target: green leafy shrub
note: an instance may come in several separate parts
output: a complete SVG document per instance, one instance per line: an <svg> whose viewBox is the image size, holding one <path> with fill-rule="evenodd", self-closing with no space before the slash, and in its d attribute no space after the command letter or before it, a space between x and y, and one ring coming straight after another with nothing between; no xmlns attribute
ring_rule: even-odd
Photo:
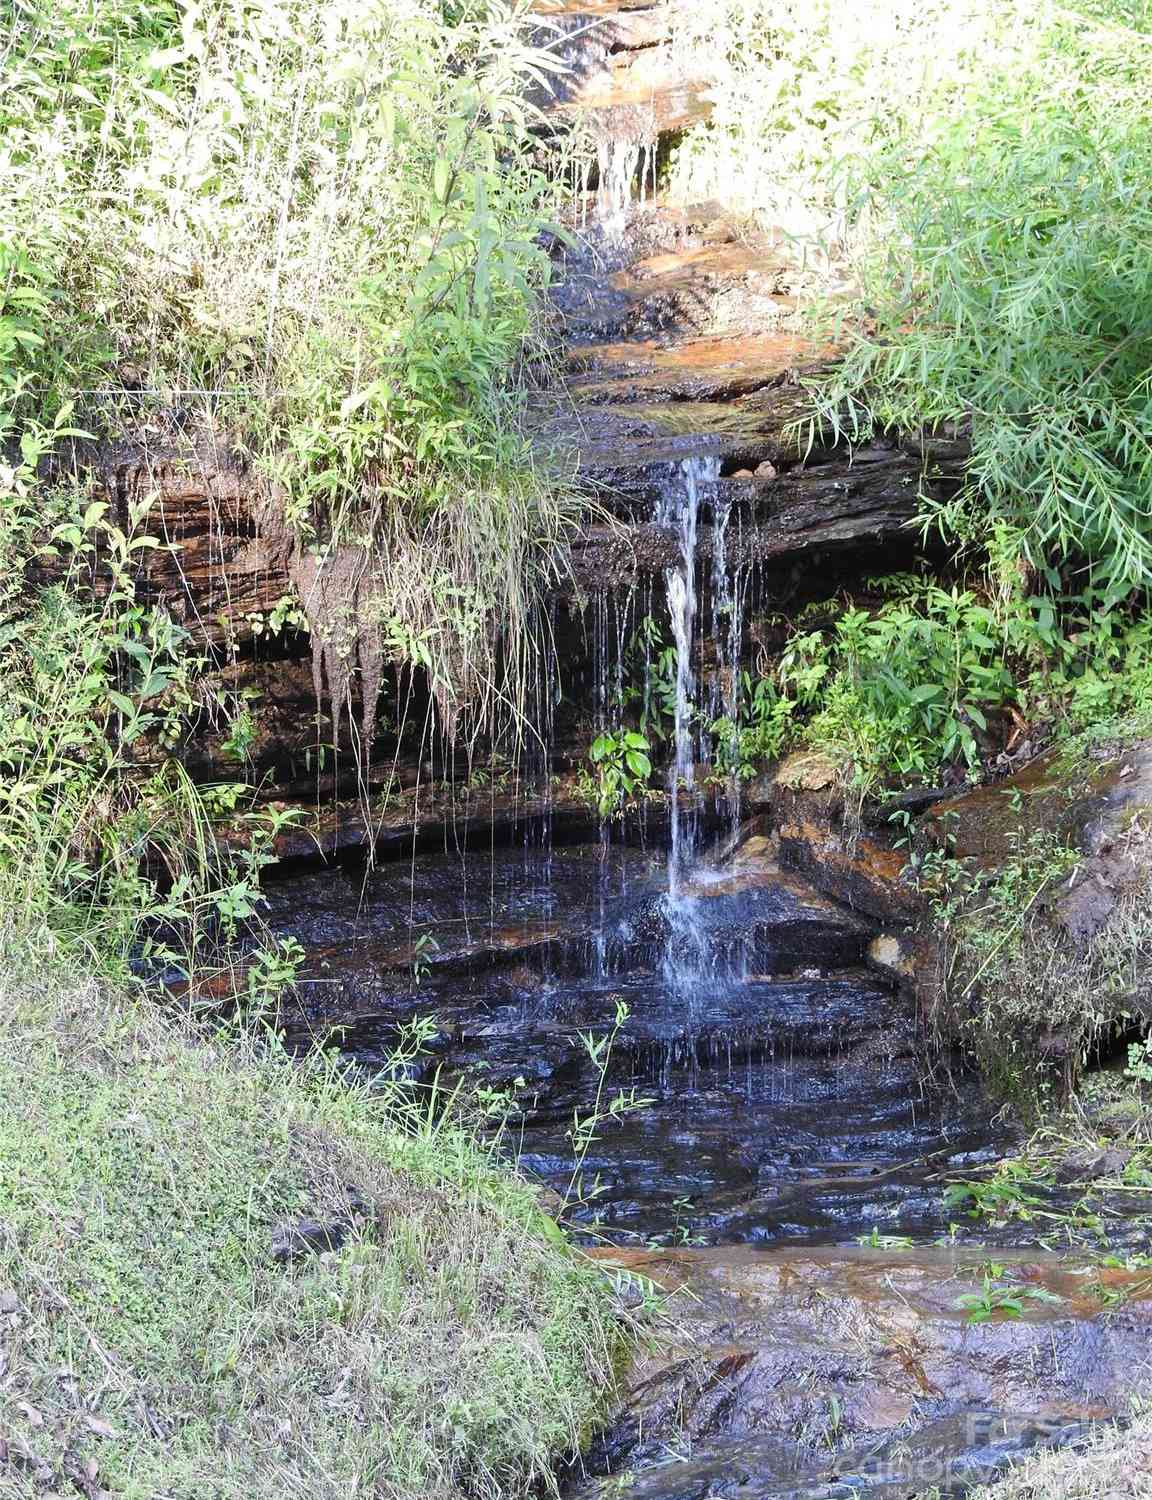
<svg viewBox="0 0 1152 1500"><path fill-rule="evenodd" d="M925 525L978 549L996 547L998 533L1010 533L1042 592L1098 589L1116 606L1152 581L1150 392L1147 346L1152 284L1144 249L1152 216L1152 112L1145 77L1152 22L1146 5L1119 0L1021 6L1013 0L933 0L929 3L833 0L715 0L680 19L690 43L707 51L716 76L714 117L687 134L672 177L684 196L722 193L731 185L764 227L783 231L837 274L836 333L844 361L815 389L816 420L859 440L887 427L970 439L969 482L958 500L925 508ZM1095 713L1093 671L1086 667L1075 711Z"/></svg>
<svg viewBox="0 0 1152 1500"><path fill-rule="evenodd" d="M905 429L951 427L971 435L972 458L966 495L940 518L948 531L981 541L997 518L1018 528L1025 557L1055 584L1053 568L1086 561L1094 580L1120 592L1152 582L1152 531L1147 502L1152 453L1147 336L1152 284L1144 248L1152 219L1152 108L1147 91L1148 17L1133 18L1132 7L1096 6L1094 20L1071 8L1042 5L1011 11L996 48L951 86L925 95L920 111L888 129L853 164L855 191L868 201L874 232L859 267L870 322L849 329L846 361L823 392L824 413L854 435L889 426Z"/></svg>
<svg viewBox="0 0 1152 1500"><path fill-rule="evenodd" d="M672 165L672 191L689 200L716 197L745 209L765 227L784 231L809 250L838 252L856 234L859 209L843 165L845 159L872 148L906 126L912 135L925 103L959 87L995 43L1001 18L1017 8L1008 0L711 0L677 11L680 45L707 59L706 67L715 80L713 117L689 130Z"/></svg>
<svg viewBox="0 0 1152 1500"><path fill-rule="evenodd" d="M713 721L709 730L716 743L718 764L722 770L743 780L749 779L766 763L778 758L794 732L795 700L783 694L771 678L756 678L746 670L740 674L737 716L724 715Z"/></svg>
<svg viewBox="0 0 1152 1500"><path fill-rule="evenodd" d="M82 949L94 970L123 975L129 962L154 968L209 962L209 954L257 913L259 873L274 832L266 817L244 811L247 790L241 783L196 787L172 752L203 708L202 660L189 651L189 636L160 609L137 602L131 580L133 562L156 543L143 529L148 506L135 507L122 530L102 502L90 502L70 488L46 489L35 476L42 453L73 431L65 405L50 430L29 427L21 440L22 462L0 470L0 916L0 948L38 961L57 951ZM218 840L214 822L225 811L249 833L247 848L230 856ZM36 571L52 570L56 582L33 584Z"/></svg>
<svg viewBox="0 0 1152 1500"><path fill-rule="evenodd" d="M815 629L811 618L798 618L785 647L760 679L742 674L736 721L723 717L711 724L723 768L746 776L796 742L815 746L846 766L858 791L870 792L885 782L931 779L954 767L978 777L1009 718L1034 725L1042 736L1102 733L1110 723L1124 724L1127 735L1147 720L1152 693L1152 617L1141 608L1123 607L1097 588L1060 596L999 590L978 577L949 587L911 574L869 580L870 588L888 596L870 607L829 605Z"/></svg>
<svg viewBox="0 0 1152 1500"><path fill-rule="evenodd" d="M972 766L979 758L978 733L988 729L988 714L1013 700L1016 688L1005 660L1005 642L991 610L972 591L927 584L910 597L891 600L874 613L852 608L839 617L829 637L818 632L799 637L786 655L780 672L786 682L794 683L800 702L817 705L807 729L807 737L816 745L848 744L858 772L871 780L884 773L921 776L939 766L957 762Z"/></svg>
<svg viewBox="0 0 1152 1500"><path fill-rule="evenodd" d="M643 735L634 731L622 730L602 733L593 742L587 754L594 770L596 803L601 817L612 817L619 813L626 802L645 788L652 773L648 742Z"/></svg>

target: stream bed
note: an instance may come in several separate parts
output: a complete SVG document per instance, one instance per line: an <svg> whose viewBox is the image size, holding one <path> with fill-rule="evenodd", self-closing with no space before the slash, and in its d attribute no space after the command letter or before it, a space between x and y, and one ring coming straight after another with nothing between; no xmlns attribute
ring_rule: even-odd
<svg viewBox="0 0 1152 1500"><path fill-rule="evenodd" d="M931 1083L910 1003L866 963L871 926L761 858L697 859L673 880L667 852L603 840L565 846L519 845L300 873L269 888L270 922L307 952L290 1046L331 1045L369 1074L386 1072L405 1028L423 1018L423 1053L404 1068L411 1088L481 1088L510 1101L501 1144L596 1255L611 1259L624 1309L649 1281L666 1297L662 1336L640 1355L616 1418L566 1478L566 1493L581 1500L833 1500L964 1494L1035 1445L1074 1442L1096 1421L1115 1418L1147 1373L1152 1281L1023 1245L1019 1225L957 1231L945 1206L945 1179L990 1165L1011 1146L974 1077L941 1069ZM1017 1288L1022 1314L973 1324L964 1304L992 1279ZM596 1120L586 1150L576 1151L574 1120ZM1101 1285L1117 1304L1102 1317ZM640 1107L613 1112L618 1096Z"/></svg>
<svg viewBox="0 0 1152 1500"><path fill-rule="evenodd" d="M444 1089L461 1081L510 1094L506 1141L524 1169L567 1201L571 1220L619 1243L847 1243L874 1230L928 1236L946 1229L940 1174L991 1160L1002 1143L973 1089L928 1086L908 1005L864 965L870 927L796 880L770 870L698 871L670 899L665 856L604 842L548 850L513 848L466 855L423 855L364 874L351 869L300 876L270 889L272 924L304 945L306 1014L289 1029L296 1047L339 1028L339 1050L369 1070L387 1068L403 1026L427 1017L429 1035L416 1072ZM604 1114L579 1162L572 1141L573 1118L587 1121ZM614 1099L639 1105L612 1116ZM600 1065L588 1045L605 1047Z"/></svg>
<svg viewBox="0 0 1152 1500"><path fill-rule="evenodd" d="M543 397L532 419L540 443L567 448L611 523L586 527L572 553L579 602L559 608L544 771L585 766L590 741L654 712L667 781L623 821L600 821L586 804L548 811L556 777L501 821L491 812L391 831L390 860L300 868L268 886L270 927L305 951L288 1045L333 1048L367 1075L395 1076L397 1048L418 1031L421 1050L401 1070L412 1090L476 1092L504 1122L499 1143L593 1255L609 1258L624 1318L652 1284L664 1294L662 1335L640 1351L612 1422L563 1477L565 1493L581 1500L835 1500L964 1494L1034 1445L1075 1442L1092 1422L1119 1418L1149 1372L1152 1280L1047 1251L1012 1224L955 1227L946 1182L991 1167L1014 1140L971 1072L925 1045L912 1002L868 956L878 927L740 843L740 789L716 726L740 724L753 666L780 615L835 592L840 577L901 568L922 486L951 494L948 472L924 479L922 454L880 444L844 459L797 437L805 374L828 355L807 338L798 309L805 276L711 205L626 213L644 142L629 133L601 158L601 220L567 256L556 294L557 334L566 351L564 389ZM1014 1287L1019 1312L973 1321L970 1299ZM728 835L710 843L719 803Z"/></svg>

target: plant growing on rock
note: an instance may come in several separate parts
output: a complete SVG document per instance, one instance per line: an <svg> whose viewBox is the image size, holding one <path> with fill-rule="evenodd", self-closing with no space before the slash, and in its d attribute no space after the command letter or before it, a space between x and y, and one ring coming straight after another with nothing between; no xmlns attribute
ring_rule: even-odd
<svg viewBox="0 0 1152 1500"><path fill-rule="evenodd" d="M597 804L601 817L608 818L618 815L626 802L646 787L652 771L648 742L642 734L634 731L621 730L602 733L592 742L588 754L594 772Z"/></svg>
<svg viewBox="0 0 1152 1500"><path fill-rule="evenodd" d="M1085 856L1058 836L1040 827L1015 835L1007 857L992 875L955 866L957 880L933 896L933 910L942 942L933 1000L938 1024L946 1024L972 1048L993 1085L1028 1113L1044 1098L1065 1093L1078 1079L1086 1053L1109 1028L1125 1021L1147 978L1152 929L1143 851L1146 835L1139 820L1128 833L1135 875L1089 938L1075 943L1059 924L1056 905ZM1050 1040L1048 1050L1037 1046L1037 1034Z"/></svg>
<svg viewBox="0 0 1152 1500"><path fill-rule="evenodd" d="M1009 1320L1023 1317L1029 1302L1056 1303L1060 1300L1045 1288L1009 1282L1001 1283L988 1276L984 1276L981 1292L965 1294L956 1299L955 1307L968 1313L967 1321L972 1325L991 1321L997 1314Z"/></svg>
<svg viewBox="0 0 1152 1500"><path fill-rule="evenodd" d="M6 36L0 187L0 434L14 435L73 401L92 434L130 440L145 430L177 452L190 436L250 460L266 493L265 531L281 534L325 682L341 712L358 688L369 738L383 664L394 661L426 671L449 730L472 704L480 722L522 715L539 623L534 604L559 567L572 510L567 485L536 463L519 428L520 404L550 261L539 236L558 189L536 164L528 93L562 66L514 4L485 0L443 11L433 0L212 0L151 5L125 0L89 7L20 0Z"/></svg>

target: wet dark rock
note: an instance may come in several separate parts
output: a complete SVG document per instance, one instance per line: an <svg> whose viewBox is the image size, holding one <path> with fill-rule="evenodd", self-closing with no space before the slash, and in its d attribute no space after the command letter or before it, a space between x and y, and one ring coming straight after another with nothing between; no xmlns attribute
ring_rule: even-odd
<svg viewBox="0 0 1152 1500"><path fill-rule="evenodd" d="M712 1240L847 1239L898 1212L928 1233L945 1228L940 1192L927 1179L954 1155L988 1143L979 1110L923 1087L916 1029L908 1003L862 965L874 935L872 926L759 858L749 841L725 867L699 870L670 909L662 857L624 846L501 850L484 857L427 855L362 876L351 870L301 876L268 892L273 929L302 941L309 955L297 986L305 1010L288 1028L291 1043L308 1049L324 1033L364 1070L388 1072L403 1027L418 1016L433 1020L423 1059L408 1076L510 1091L520 1163L558 1193L566 1194L573 1172L571 1119L594 1111L601 1084L586 1041L610 1035L621 1005L628 1013L606 1061L606 1086L651 1101L604 1126L582 1166L601 1190L567 1215L629 1241L690 1231ZM437 942L416 967L421 933Z"/></svg>
<svg viewBox="0 0 1152 1500"><path fill-rule="evenodd" d="M704 487L706 493L743 488L752 520L726 545L729 566L769 565L779 568L815 553L825 557L884 551L889 569L896 566L896 555L915 549L908 524L917 512L921 475L912 461L899 457L889 463L832 473L800 470L775 478L722 479ZM650 521L621 530L586 528L575 547L574 578L582 587L618 586L638 574L662 570L677 560L679 542L673 530ZM635 495L638 509L650 509L662 482L666 485L668 458L653 459L651 469L644 467L644 445L635 445L613 465L608 454L595 454L598 470L617 495ZM702 568L711 566L713 535L706 523L700 530L697 554ZM725 453L723 439L695 444L696 452ZM740 451L732 443L726 451Z"/></svg>
<svg viewBox="0 0 1152 1500"><path fill-rule="evenodd" d="M793 1441L761 1434L709 1444L703 1457L691 1457L643 1472L633 1480L595 1482L576 1492L583 1500L906 1500L926 1492L939 1497L959 1497L1004 1475L1015 1461L1032 1452L1074 1444L1094 1430L1092 1422L1040 1419L995 1411L974 1411L933 1421L916 1432L884 1441L873 1440L833 1456L803 1459Z"/></svg>
<svg viewBox="0 0 1152 1500"><path fill-rule="evenodd" d="M681 338L696 331L732 326L762 334L776 325L800 332L800 319L793 291L796 274L786 258L762 245L710 238L690 246L676 245L595 278L577 271L556 299L565 313L566 329L573 346L572 363L583 365L593 341L631 339L671 331ZM596 348L595 363L603 364L606 358Z"/></svg>
<svg viewBox="0 0 1152 1500"><path fill-rule="evenodd" d="M285 1264L306 1259L311 1255L321 1254L341 1248L352 1235L377 1222L380 1217L375 1207L367 1202L360 1194L353 1191L347 1195L347 1207L340 1213L325 1220L305 1217L279 1223L273 1227L270 1239L271 1256L275 1262Z"/></svg>
<svg viewBox="0 0 1152 1500"><path fill-rule="evenodd" d="M685 1500L697 1496L906 1496L939 1484L946 1495L997 1476L1014 1457L1036 1445L1071 1442L1091 1424L1126 1412L1133 1367L1142 1367L1152 1322L1147 1279L1114 1270L1103 1275L1128 1298L1119 1321L1103 1317L1087 1286L1102 1273L1049 1258L1006 1262L1005 1278L1037 1293L1021 1318L972 1325L955 1302L980 1282L972 1258L959 1251L763 1253L731 1248L617 1255L632 1270L650 1277L672 1294L668 1312L678 1338L640 1363L624 1410L586 1458L585 1472L616 1476L613 1489L595 1481L572 1485L572 1494L636 1500Z"/></svg>
<svg viewBox="0 0 1152 1500"><path fill-rule="evenodd" d="M1056 1181L1063 1184L1085 1182L1102 1179L1117 1179L1122 1177L1125 1169L1134 1154L1132 1150L1111 1147L1102 1149L1079 1151L1066 1156L1061 1161L1056 1173Z"/></svg>
<svg viewBox="0 0 1152 1500"><path fill-rule="evenodd" d="M340 1221L325 1223L309 1218L276 1225L271 1234L271 1253L274 1260L282 1264L303 1259L310 1255L338 1249L346 1242L349 1232L349 1224Z"/></svg>
<svg viewBox="0 0 1152 1500"><path fill-rule="evenodd" d="M277 861L317 863L334 855L372 848L385 860L428 851L462 850L538 839L543 826L557 842L597 837L600 819L577 773L534 779L509 776L498 786L470 784L463 776L452 782L424 775L392 777L387 771L370 781L364 796L305 804L297 821L276 834L271 849ZM626 807L619 823L622 837L658 841L666 834L669 814L668 796L655 791L643 804ZM248 837L245 827L223 831L227 841L245 843Z"/></svg>

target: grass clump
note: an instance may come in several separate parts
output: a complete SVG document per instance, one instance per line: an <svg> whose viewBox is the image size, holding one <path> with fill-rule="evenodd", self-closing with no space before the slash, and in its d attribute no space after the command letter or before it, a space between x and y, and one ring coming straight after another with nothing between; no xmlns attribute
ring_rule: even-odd
<svg viewBox="0 0 1152 1500"><path fill-rule="evenodd" d="M936 1022L971 1048L991 1086L1027 1114L1064 1099L1079 1082L1086 1057L1102 1039L1148 1019L1142 998L1152 969L1152 876L1149 872L1147 831L1138 815L1111 864L1098 873L1080 850L1043 826L1017 832L993 872L981 872L961 862L929 854L919 865L921 878L936 892L930 907L940 956L931 996ZM1076 913L1077 885L1082 876L1103 882L1107 892L1105 910L1093 910L1091 892L1083 912Z"/></svg>
<svg viewBox="0 0 1152 1500"><path fill-rule="evenodd" d="M238 783L198 788L164 751L202 704L204 683L184 632L134 595L130 537L98 506L41 487L30 458L10 473L0 519L0 961L0 1492L17 1500L68 1491L133 1500L368 1495L394 1500L506 1500L550 1491L554 1460L578 1446L600 1411L624 1345L602 1275L576 1257L531 1191L462 1125L418 1111L398 1083L371 1090L318 1057L294 1065L252 1021L269 1014L296 971L298 944L260 948L260 873L285 810L245 813L251 790ZM227 1031L197 1031L175 1007L173 990L228 1009ZM320 1241L286 1264L273 1257L274 1240L299 1240L301 1219L315 1224ZM219 816L246 821L250 841L232 855L216 839ZM60 582L34 589L25 580L48 556ZM92 588L94 559L112 555L111 588Z"/></svg>
<svg viewBox="0 0 1152 1500"><path fill-rule="evenodd" d="M284 533L299 602L316 638L318 669L339 710L358 694L369 739L383 665L394 662L426 672L448 728L471 706L482 720L522 711L535 625L533 605L555 575L573 513L567 485L535 463L519 424L550 263L540 236L557 191L537 162L528 94L560 66L517 5L485 0L444 7L435 0L66 0L6 0L0 55L6 85L0 109L0 441L40 430L67 408L82 431L171 457L213 446L253 469L252 500L268 533Z"/></svg>
<svg viewBox="0 0 1152 1500"><path fill-rule="evenodd" d="M1142 1413L1124 1430L1101 1426L1089 1439L1062 1450L1038 1454L1021 1462L1005 1480L973 1491L973 1500L1099 1500L1103 1497L1114 1497L1118 1500L1152 1496L1152 1419Z"/></svg>
<svg viewBox="0 0 1152 1500"><path fill-rule="evenodd" d="M0 1487L14 1499L68 1487L129 1497L262 1496L510 1497L550 1491L552 1461L578 1444L600 1411L619 1343L601 1275L569 1253L533 1195L450 1125L415 1130L387 1101L318 1065L297 1066L255 1047L193 1038L145 1004L133 1004L66 969L14 980L10 967L0 985L6 1022L0 1054ZM287 1220L346 1221L353 1201L357 1210L342 1247L281 1265L271 1257L273 1226Z"/></svg>

